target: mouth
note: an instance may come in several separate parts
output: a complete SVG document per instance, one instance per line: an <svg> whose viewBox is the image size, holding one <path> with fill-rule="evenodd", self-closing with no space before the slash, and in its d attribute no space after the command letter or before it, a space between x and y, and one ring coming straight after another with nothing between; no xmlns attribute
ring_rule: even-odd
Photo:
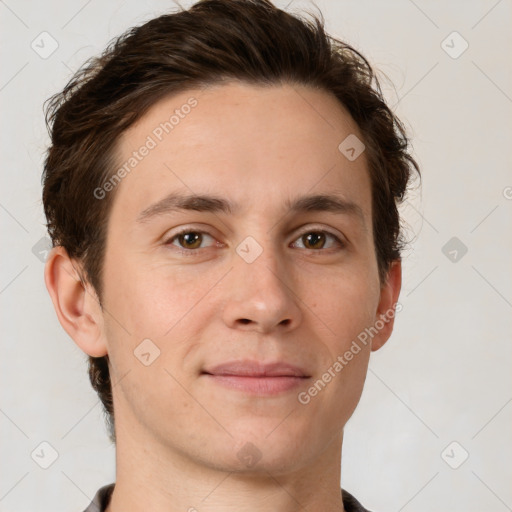
<svg viewBox="0 0 512 512"><path fill-rule="evenodd" d="M278 362L265 364L255 361L235 361L219 365L203 370L201 374L213 382L226 388L229 388L251 394L260 395L274 395L292 390L305 382L310 376L305 370L295 365L282 362Z"/></svg>

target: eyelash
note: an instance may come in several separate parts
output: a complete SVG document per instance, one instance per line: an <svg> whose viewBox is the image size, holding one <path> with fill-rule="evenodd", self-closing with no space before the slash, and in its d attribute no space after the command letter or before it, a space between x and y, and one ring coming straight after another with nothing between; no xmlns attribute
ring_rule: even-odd
<svg viewBox="0 0 512 512"><path fill-rule="evenodd" d="M340 250L346 248L346 243L339 238L339 237L327 230L310 228L311 229L306 230L299 234L295 241L299 240L306 235L311 233L322 234L332 238ZM172 235L165 243L165 245L174 245L173 241L177 240L179 236L190 233L206 235L214 239L214 237L209 233L205 231L197 230L186 228ZM175 245L177 251L187 256L195 256L200 249L207 249L208 247L204 248L188 249ZM321 252L332 251L333 248L309 249L304 249L311 252Z"/></svg>

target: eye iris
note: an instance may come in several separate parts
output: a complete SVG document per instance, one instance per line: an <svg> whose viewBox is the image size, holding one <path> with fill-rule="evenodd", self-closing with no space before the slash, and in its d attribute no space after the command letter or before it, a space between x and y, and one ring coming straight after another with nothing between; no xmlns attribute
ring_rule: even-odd
<svg viewBox="0 0 512 512"><path fill-rule="evenodd" d="M326 237L324 233L307 233L309 234L303 236L303 241L305 246L311 248L321 248L324 246Z"/></svg>
<svg viewBox="0 0 512 512"><path fill-rule="evenodd" d="M187 233L181 234L178 238L181 245L187 248L192 249L198 248L201 244L202 240L202 235L199 233L189 232Z"/></svg>

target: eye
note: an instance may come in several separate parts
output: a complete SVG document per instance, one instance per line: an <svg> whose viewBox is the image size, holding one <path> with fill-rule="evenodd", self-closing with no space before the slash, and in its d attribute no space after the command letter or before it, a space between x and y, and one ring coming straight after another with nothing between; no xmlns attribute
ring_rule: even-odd
<svg viewBox="0 0 512 512"><path fill-rule="evenodd" d="M197 249L204 248L203 243L209 240L214 242L214 238L210 235L204 232L190 230L186 230L172 236L166 243L166 245L174 245L181 249L189 250L193 250ZM211 242L209 246L213 245Z"/></svg>
<svg viewBox="0 0 512 512"><path fill-rule="evenodd" d="M302 234L292 246L311 250L330 249L337 246L342 249L346 245L335 235L326 231L318 230L312 230Z"/></svg>

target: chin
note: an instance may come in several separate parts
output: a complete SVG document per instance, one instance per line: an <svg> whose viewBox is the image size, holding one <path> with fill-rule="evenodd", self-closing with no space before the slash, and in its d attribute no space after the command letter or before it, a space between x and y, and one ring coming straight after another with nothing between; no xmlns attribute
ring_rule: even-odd
<svg viewBox="0 0 512 512"><path fill-rule="evenodd" d="M268 477L268 473L275 475L289 473L307 465L310 459L314 457L316 443L312 442L312 433L300 429L297 424L293 425L285 421L273 418L255 423L254 419L243 427L239 425L228 430L234 436L226 443L215 443L217 448L222 448L216 459L222 465L224 470L247 474L254 474L261 473ZM317 451L321 452L323 447L317 445Z"/></svg>
<svg viewBox="0 0 512 512"><path fill-rule="evenodd" d="M307 454L301 451L287 447L283 450L276 450L272 447L267 446L262 449L258 446L250 442L246 442L240 449L227 453L212 453L212 459L209 465L220 471L249 476L253 477L260 475L266 480L270 473L272 476L285 475L299 470L308 465L308 459Z"/></svg>

